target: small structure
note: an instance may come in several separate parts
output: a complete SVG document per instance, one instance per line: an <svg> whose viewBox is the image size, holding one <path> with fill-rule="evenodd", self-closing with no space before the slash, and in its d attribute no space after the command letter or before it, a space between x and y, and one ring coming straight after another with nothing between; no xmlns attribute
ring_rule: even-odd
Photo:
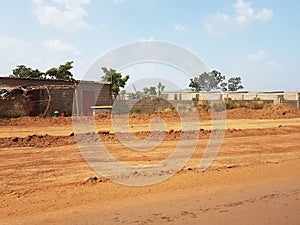
<svg viewBox="0 0 300 225"><path fill-rule="evenodd" d="M0 77L0 88L9 91L0 97L0 116L7 116L11 115L16 116L24 116L22 115L36 116L40 115L45 116L53 115L54 111L64 112L65 115L92 115L93 111L90 107L95 105L100 106L112 106L112 97L111 84L91 81L70 81L46 79L36 79L18 78Z"/></svg>
<svg viewBox="0 0 300 225"><path fill-rule="evenodd" d="M99 113L103 113L110 114L112 112L112 108L114 107L110 106L91 106L92 111L93 109L93 114L94 116Z"/></svg>

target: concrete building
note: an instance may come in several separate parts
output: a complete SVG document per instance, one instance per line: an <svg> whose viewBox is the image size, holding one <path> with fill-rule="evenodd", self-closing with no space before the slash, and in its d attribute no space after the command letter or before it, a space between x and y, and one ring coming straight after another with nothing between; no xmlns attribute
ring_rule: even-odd
<svg viewBox="0 0 300 225"><path fill-rule="evenodd" d="M286 92L282 91L268 92L250 92L246 91L238 92L204 92L182 91L176 91L172 92L165 92L161 94L161 98L165 99L174 106L182 105L186 104L187 105L192 103L190 102L205 101L207 100L212 101L243 101L247 102L254 101L258 101L263 102L267 104L274 104L283 103L291 105L299 109L300 107L300 92ZM119 97L119 100L130 101L138 97L130 92L126 94ZM147 96L143 94L141 96L137 96L141 99Z"/></svg>
<svg viewBox="0 0 300 225"><path fill-rule="evenodd" d="M246 101L253 101L258 100L263 101L269 104L274 104L283 103L291 105L300 109L300 105L299 101L300 97L300 92L292 92L276 91L274 92L166 92L162 94L163 98L169 101L187 101L193 100L197 101L210 100L215 100Z"/></svg>

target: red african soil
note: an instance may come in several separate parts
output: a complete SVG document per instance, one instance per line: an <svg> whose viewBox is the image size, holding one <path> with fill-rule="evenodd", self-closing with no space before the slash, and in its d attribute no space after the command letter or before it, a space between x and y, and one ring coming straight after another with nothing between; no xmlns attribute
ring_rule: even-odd
<svg viewBox="0 0 300 225"><path fill-rule="evenodd" d="M122 144L112 128L110 115L97 115L95 119L96 125L96 133L87 133L70 135L73 130L72 118L67 117L51 118L27 117L11 119L0 119L0 153L1 157L0 170L0 224L206 224L300 224L300 138L300 110L286 105L275 105L262 110L236 109L226 111L225 137L220 150L209 168L204 171L199 171L199 166L210 137L216 131L211 131L210 113L200 112L200 129L187 132L180 129L180 117L175 113L169 113L150 115L130 115L130 131L139 139L150 138L149 120L159 117L166 122L166 131L154 130L154 137L164 137L160 145L152 151L141 152L133 151ZM90 143L98 136L106 148L117 160L133 165L157 163L170 155L176 147L182 135L186 135L187 139L196 139L196 150L187 164L171 178L166 181L147 186L135 187L117 184L94 171L84 159L77 145L78 141ZM85 181L85 178L97 176L96 181ZM131 133L123 133L126 139ZM136 178L143 175L136 173Z"/></svg>

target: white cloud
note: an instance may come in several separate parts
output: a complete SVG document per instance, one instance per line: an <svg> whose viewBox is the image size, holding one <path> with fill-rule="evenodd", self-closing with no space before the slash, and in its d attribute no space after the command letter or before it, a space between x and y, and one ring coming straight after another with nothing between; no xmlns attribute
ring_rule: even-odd
<svg viewBox="0 0 300 225"><path fill-rule="evenodd" d="M30 56L30 51L32 46L30 43L20 39L3 35L0 35L0 69L1 69L0 74L7 74L11 72L11 68L17 66L15 65L24 64L34 59L32 58L34 57L28 57L29 54Z"/></svg>
<svg viewBox="0 0 300 225"><path fill-rule="evenodd" d="M124 0L112 0L116 3L124 3L126 1Z"/></svg>
<svg viewBox="0 0 300 225"><path fill-rule="evenodd" d="M44 43L44 47L47 51L55 53L59 53L64 54L75 56L80 56L81 54L82 53L73 46L69 44L65 43L58 39L52 39L54 40L50 40Z"/></svg>
<svg viewBox="0 0 300 225"><path fill-rule="evenodd" d="M249 2L245 2L242 0L236 0L238 1L234 4L234 8L237 14L240 15L249 16L253 16L254 12L254 11L251 6L251 3Z"/></svg>
<svg viewBox="0 0 300 225"><path fill-rule="evenodd" d="M247 57L246 57L248 62L253 63L259 63L264 65L273 67L277 65L276 63L268 59L268 55L266 51L261 49L260 49L255 52L255 53L247 55Z"/></svg>
<svg viewBox="0 0 300 225"><path fill-rule="evenodd" d="M15 38L9 37L4 35L0 35L0 47L1 51L5 51L3 50L8 49L17 45L19 47L23 48L27 46L28 44L28 43L22 40Z"/></svg>
<svg viewBox="0 0 300 225"><path fill-rule="evenodd" d="M0 75L7 75L11 74L13 69L18 65L25 65L34 68L38 68L38 65L45 65L45 58L41 57L41 54L39 46L25 40L20 39L15 37L0 35ZM51 57L46 57L49 58Z"/></svg>
<svg viewBox="0 0 300 225"><path fill-rule="evenodd" d="M248 60L251 61L263 61L265 59L266 55L266 51L264 50L259 49L258 51L257 49L257 52L253 54L249 54L247 57Z"/></svg>
<svg viewBox="0 0 300 225"><path fill-rule="evenodd" d="M42 46L41 51L41 57L43 61L42 62L38 62L39 68L43 68L44 71L52 67L56 67L68 61L74 61L73 67L74 65L74 67L71 71L76 79L81 78L84 73L87 67L86 63L86 59L83 53L75 47L72 45L68 43L66 43L59 39L50 39L52 40L45 41Z"/></svg>
<svg viewBox="0 0 300 225"><path fill-rule="evenodd" d="M45 25L49 25L58 28L73 32L84 29L89 29L92 27L84 21L84 18L88 16L88 13L82 7L82 6L90 3L90 0L52 0L52 3L50 4L45 3L43 0L32 0L32 2L35 7L35 13L40 24Z"/></svg>
<svg viewBox="0 0 300 225"><path fill-rule="evenodd" d="M272 10L268 9L264 9L262 10L255 15L255 19L263 21L266 21L271 19L273 15Z"/></svg>
<svg viewBox="0 0 300 225"><path fill-rule="evenodd" d="M154 41L155 40L153 36L151 36L147 39L143 38L139 41Z"/></svg>
<svg viewBox="0 0 300 225"><path fill-rule="evenodd" d="M221 36L225 31L230 30L242 30L251 25L255 21L267 21L271 19L273 15L272 9L263 9L257 10L253 8L251 2L241 0L237 0L237 1L233 6L235 12L233 15L229 15L222 13L218 13L211 16L210 21L204 23L205 29L210 33L217 36Z"/></svg>
<svg viewBox="0 0 300 225"><path fill-rule="evenodd" d="M78 78L80 76L84 73L88 65L86 59L82 53L73 46L69 44L63 42L57 39L51 40L46 42L41 45L38 43L34 43L14 37L3 35L0 34L0 75L2 76L11 74L13 69L18 65L25 65L32 68L37 68L42 71L46 71L48 69L52 67L56 67L68 61L74 60L74 65L73 72L74 76Z"/></svg>
<svg viewBox="0 0 300 225"><path fill-rule="evenodd" d="M90 0L53 0L53 2L58 3L62 5L64 5L69 8L76 7L77 7L84 4L88 4L92 1Z"/></svg>
<svg viewBox="0 0 300 225"><path fill-rule="evenodd" d="M175 26L174 24L174 29L179 32L185 32L187 30L185 26L184 28L184 26L180 24L176 24Z"/></svg>

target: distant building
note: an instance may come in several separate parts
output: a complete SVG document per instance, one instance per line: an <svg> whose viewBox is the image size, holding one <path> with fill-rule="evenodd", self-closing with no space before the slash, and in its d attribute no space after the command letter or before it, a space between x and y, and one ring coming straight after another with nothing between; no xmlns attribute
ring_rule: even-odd
<svg viewBox="0 0 300 225"><path fill-rule="evenodd" d="M267 104L274 104L283 103L288 104L295 107L299 109L300 107L300 92L286 92L282 91L266 92L250 92L246 91L228 92L221 92L217 91L213 92L205 92L183 91L174 91L170 92L163 92L160 97L166 100L174 106L186 104L190 104L191 102L204 101L208 100L213 101L220 101L218 100L227 101L259 101L263 102ZM135 94L131 93L127 93L118 97L121 100L128 101L132 101L138 98L140 99L145 97L148 95L142 94L140 97Z"/></svg>

